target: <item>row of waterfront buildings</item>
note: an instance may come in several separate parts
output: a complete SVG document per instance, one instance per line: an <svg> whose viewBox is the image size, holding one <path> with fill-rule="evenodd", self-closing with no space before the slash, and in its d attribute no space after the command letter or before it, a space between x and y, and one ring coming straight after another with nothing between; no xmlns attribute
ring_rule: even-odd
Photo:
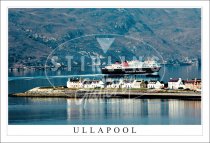
<svg viewBox="0 0 210 143"><path fill-rule="evenodd" d="M176 79L170 78L170 80L166 83L164 85L164 83L157 80L146 81L142 80L127 80L123 79L119 80L107 81L105 82L101 80L91 80L73 79L69 78L67 82L67 87L70 88L139 88L158 89L185 89L197 91L201 91L201 79L195 79L197 78L190 80L183 80L180 78Z"/></svg>

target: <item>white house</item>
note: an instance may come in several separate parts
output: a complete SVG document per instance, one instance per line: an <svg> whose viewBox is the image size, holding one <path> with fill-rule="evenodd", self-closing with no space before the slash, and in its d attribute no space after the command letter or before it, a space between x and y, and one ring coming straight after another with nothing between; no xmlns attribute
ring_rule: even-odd
<svg viewBox="0 0 210 143"><path fill-rule="evenodd" d="M93 81L89 80L91 81L84 81L83 84L83 88L104 88L105 86L104 82L99 80L91 80Z"/></svg>
<svg viewBox="0 0 210 143"><path fill-rule="evenodd" d="M113 81L111 85L111 88L120 88L121 86L121 81Z"/></svg>
<svg viewBox="0 0 210 143"><path fill-rule="evenodd" d="M175 79L170 78L170 80L168 82L168 88L171 89L176 89L183 88L184 90L185 86L182 81L181 78Z"/></svg>
<svg viewBox="0 0 210 143"><path fill-rule="evenodd" d="M67 87L70 88L82 88L83 86L82 81L78 79L68 79L67 83Z"/></svg>
<svg viewBox="0 0 210 143"><path fill-rule="evenodd" d="M147 88L152 89L160 89L164 87L164 84L163 84L158 81L152 81L154 80L150 81L149 81L147 85Z"/></svg>
<svg viewBox="0 0 210 143"><path fill-rule="evenodd" d="M106 82L106 88L112 88L112 82Z"/></svg>
<svg viewBox="0 0 210 143"><path fill-rule="evenodd" d="M83 88L93 88L92 83L91 81L84 81L83 84Z"/></svg>
<svg viewBox="0 0 210 143"><path fill-rule="evenodd" d="M201 79L195 79L197 78L190 80L184 80L183 82L185 86L185 89L188 89L196 91L201 91Z"/></svg>
<svg viewBox="0 0 210 143"><path fill-rule="evenodd" d="M146 86L146 85L144 81L134 80L132 84L132 88L145 88Z"/></svg>
<svg viewBox="0 0 210 143"><path fill-rule="evenodd" d="M100 80L96 80L92 81L92 84L93 88L104 88L105 86L104 82Z"/></svg>
<svg viewBox="0 0 210 143"><path fill-rule="evenodd" d="M109 88L121 88L122 86L122 80L118 80L120 81L114 81L106 82L106 87Z"/></svg>
<svg viewBox="0 0 210 143"><path fill-rule="evenodd" d="M122 88L132 88L133 86L133 82L135 81L129 80L123 80L122 83Z"/></svg>

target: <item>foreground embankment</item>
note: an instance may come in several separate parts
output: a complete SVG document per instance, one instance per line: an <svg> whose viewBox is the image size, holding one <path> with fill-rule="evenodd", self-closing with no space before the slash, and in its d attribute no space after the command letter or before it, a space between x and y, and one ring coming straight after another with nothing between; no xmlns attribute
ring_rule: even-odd
<svg viewBox="0 0 210 143"><path fill-rule="evenodd" d="M201 92L188 91L182 90L164 90L144 89L72 89L61 87L38 87L27 91L23 93L19 93L11 94L8 96L19 97L52 97L73 98L161 98L174 99L172 98L179 99L201 99Z"/></svg>

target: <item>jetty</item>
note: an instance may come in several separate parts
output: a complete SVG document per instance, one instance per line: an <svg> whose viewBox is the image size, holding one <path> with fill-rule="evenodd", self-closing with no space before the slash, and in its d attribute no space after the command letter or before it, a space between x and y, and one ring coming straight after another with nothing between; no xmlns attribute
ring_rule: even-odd
<svg viewBox="0 0 210 143"><path fill-rule="evenodd" d="M51 97L60 98L144 98L142 99L149 98L153 98L174 99L201 99L201 92L194 91L176 90L167 90L163 89L159 90L147 89L72 89L64 87L37 87L22 93L19 93L9 94L9 96L16 97L40 97L49 98L47 97L53 98Z"/></svg>

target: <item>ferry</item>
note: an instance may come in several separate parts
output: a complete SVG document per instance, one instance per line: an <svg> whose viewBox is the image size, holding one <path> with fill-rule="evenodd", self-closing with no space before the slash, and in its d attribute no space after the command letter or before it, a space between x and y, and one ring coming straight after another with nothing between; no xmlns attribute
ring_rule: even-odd
<svg viewBox="0 0 210 143"><path fill-rule="evenodd" d="M109 65L106 66L101 68L102 75L103 74L148 74L146 73L150 74L159 72L159 71L161 68L160 64L153 60L141 61L137 60L133 60L131 61L127 61L121 62L117 61L113 64Z"/></svg>

